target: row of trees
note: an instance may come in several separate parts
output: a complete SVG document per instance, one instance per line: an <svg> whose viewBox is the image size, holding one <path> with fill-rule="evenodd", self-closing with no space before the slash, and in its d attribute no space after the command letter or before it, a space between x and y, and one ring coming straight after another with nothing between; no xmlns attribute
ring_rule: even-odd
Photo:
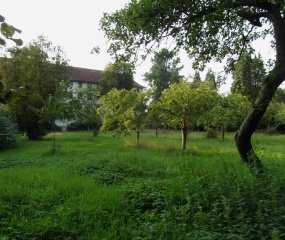
<svg viewBox="0 0 285 240"><path fill-rule="evenodd" d="M144 76L146 81L152 86L151 90L141 93L130 91L133 86L133 78L130 65L126 64L110 64L105 68L99 88L88 87L77 89L76 95L80 98L74 98L70 90L69 71L68 63L61 48L55 47L43 36L22 49L15 47L9 50L10 58L1 58L1 72L5 79L6 89L15 89L21 86L31 86L28 94L18 95L17 99L9 104L9 109L21 133L25 131L30 139L38 139L51 131L56 131L56 120L63 119L75 119L87 125L93 132L95 137L104 118L102 131L111 128L115 128L117 133L128 133L132 130L136 131L138 143L140 133L145 123L154 128L165 127L180 128L182 132L182 147L186 147L187 132L195 128L219 128L223 133L227 130L237 130L243 118L249 110L251 105L253 96L257 94L261 85L262 78L265 73L263 62L260 55L252 57L249 53L242 57L237 63L233 76L234 80L230 95L221 97L218 93L219 86L223 83L223 78L209 69L203 81L200 76L200 72L196 71L189 84L180 73L181 67L175 52L171 52L165 49L155 53L152 62L153 66ZM284 91L280 89L279 93L260 125L264 128L273 128L283 123L282 114L283 105L279 102L285 97ZM108 103L114 103L111 107ZM132 119L136 115L136 120Z"/></svg>
<svg viewBox="0 0 285 240"><path fill-rule="evenodd" d="M198 128L220 130L222 133L222 139L224 139L225 130L234 131L238 129L244 118L250 109L252 104L247 97L239 93L232 93L226 96L220 95L216 89L208 82L201 82L198 86L195 83L182 80L178 83L171 84L168 88L164 89L159 99L154 99L155 91L148 91L139 93L134 91L121 90L113 89L106 95L100 98L101 105L97 111L103 119L102 132L111 129L115 129L116 134L135 132L137 136L137 144L139 140L140 133L145 125L157 129L161 127L180 129L182 136L182 148L185 149L186 145L187 134L191 131ZM285 126L285 102L278 102L276 98L269 107L267 112L259 125L261 129L270 129L277 126Z"/></svg>

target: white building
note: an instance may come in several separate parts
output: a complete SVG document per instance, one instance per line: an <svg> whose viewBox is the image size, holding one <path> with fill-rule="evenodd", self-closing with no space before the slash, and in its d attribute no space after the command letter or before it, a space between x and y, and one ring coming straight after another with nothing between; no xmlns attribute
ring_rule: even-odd
<svg viewBox="0 0 285 240"><path fill-rule="evenodd" d="M102 79L102 72L101 70L89 69L77 67L71 67L71 77L72 87L73 97L77 97L78 92L78 88L87 88L87 86L91 84L92 87L97 88L101 79ZM67 126L70 122L64 121L56 121L56 125L62 128L63 131L65 131ZM137 91L142 92L145 87L134 81L133 86Z"/></svg>
<svg viewBox="0 0 285 240"><path fill-rule="evenodd" d="M97 87L102 77L102 71L100 70L89 69L76 67L72 67L71 74L72 89L74 90L79 87L82 88L86 88L88 84L91 84L96 86ZM145 87L134 81L134 83L133 87L139 91L142 91Z"/></svg>

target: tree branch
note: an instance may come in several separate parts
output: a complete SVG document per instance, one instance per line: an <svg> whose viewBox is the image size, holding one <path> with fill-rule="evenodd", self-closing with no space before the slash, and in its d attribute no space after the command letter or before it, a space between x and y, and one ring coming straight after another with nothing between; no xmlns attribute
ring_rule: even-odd
<svg viewBox="0 0 285 240"><path fill-rule="evenodd" d="M260 22L260 18L264 17L268 17L268 13L267 12L255 13L249 13L245 11L240 11L236 13L238 14L237 15L246 20L250 22L253 26L262 27L262 23Z"/></svg>

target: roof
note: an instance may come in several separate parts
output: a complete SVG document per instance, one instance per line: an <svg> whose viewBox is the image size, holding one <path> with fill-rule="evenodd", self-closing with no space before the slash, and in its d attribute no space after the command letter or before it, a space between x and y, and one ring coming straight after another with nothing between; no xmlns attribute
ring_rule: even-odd
<svg viewBox="0 0 285 240"><path fill-rule="evenodd" d="M99 84L100 81L102 77L102 71L100 70L89 69L85 68L75 67L71 67L71 81L75 82L88 83ZM145 87L134 81L134 83L133 87L138 88L145 88Z"/></svg>

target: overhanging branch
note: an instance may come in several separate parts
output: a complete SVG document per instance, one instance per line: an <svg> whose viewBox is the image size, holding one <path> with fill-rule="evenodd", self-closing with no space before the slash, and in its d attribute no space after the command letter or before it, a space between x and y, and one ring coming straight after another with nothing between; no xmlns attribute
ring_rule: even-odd
<svg viewBox="0 0 285 240"><path fill-rule="evenodd" d="M260 18L263 18L268 17L268 13L267 12L255 13L249 13L245 11L240 11L236 13L238 14L237 15L246 20L250 22L253 26L262 27L262 22L261 24Z"/></svg>

